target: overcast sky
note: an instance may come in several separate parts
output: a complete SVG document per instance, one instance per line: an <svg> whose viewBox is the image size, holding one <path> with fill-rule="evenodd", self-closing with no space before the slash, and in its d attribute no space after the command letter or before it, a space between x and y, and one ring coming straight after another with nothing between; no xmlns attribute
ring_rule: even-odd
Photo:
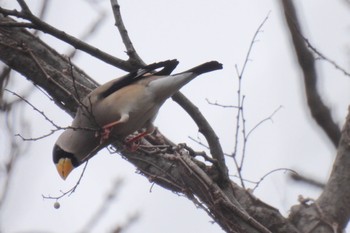
<svg viewBox="0 0 350 233"><path fill-rule="evenodd" d="M130 36L140 56L148 63L177 58L180 62L175 72L180 72L207 61L217 60L224 64L224 69L200 76L181 90L197 105L215 129L226 153L232 153L235 139L235 110L208 105L206 99L229 105L236 105L237 78L235 66L241 69L254 34L261 23L268 16L267 20L255 43L244 75L242 91L246 97L245 105L246 127L250 130L260 121L272 114L278 107L283 106L273 117L273 121L268 121L257 129L249 139L243 175L246 179L256 181L271 170L279 168L289 168L323 181L327 180L335 153L332 145L311 119L305 103L301 73L296 63L278 1L262 0L239 1L235 0L179 0L175 1L153 0L120 0L122 15ZM90 232L108 232L134 214L139 213L141 219L127 232L169 232L195 232L216 233L222 231L203 210L198 209L188 200L151 183L144 177L135 173L135 168L119 156L104 150L92 159L81 183L74 194L61 200L61 209L53 209L53 200L43 200L42 195L57 195L73 186L80 175L82 168L73 172L65 182L61 180L52 162L51 151L59 132L52 136L31 143L29 152L17 163L7 201L0 214L0 229L4 232L80 232L103 201L117 179L124 179L123 186L115 200L110 204L101 221L92 228ZM310 0L306 1L295 1L298 7L298 13L303 23L304 34L318 50L349 71L349 39L350 7L342 1ZM79 37L98 16L99 11L104 11L107 15L103 25L87 42L117 57L126 58L125 51L114 24L109 1L101 1L97 4L89 4L85 1L52 0L48 9L47 22L68 33ZM277 172L265 179L254 194L263 201L277 208L286 216L292 204L297 204L298 195L317 198L319 190L290 182L285 172ZM321 80L319 88L339 125L343 124L350 98L349 79L326 62L317 61ZM197 150L206 150L189 139L198 137L203 140L194 123L179 106L169 99L161 110L155 123L163 133L176 143L185 142ZM80 53L72 61L97 81L103 83L125 73L84 53ZM29 99L35 106L42 110L59 125L68 126L72 119L40 92L36 91ZM15 129L24 136L37 137L49 132L52 126L28 106L24 112L31 123L31 135L26 135L18 125ZM41 34L46 42L63 54L70 50L69 46L49 36ZM22 77L18 75L8 88L16 91L32 86ZM36 0L27 2L33 12L37 12L40 1ZM0 153L6 153L4 135L0 133ZM13 0L1 1L3 7L18 7ZM231 159L227 158L233 180L236 173Z"/></svg>

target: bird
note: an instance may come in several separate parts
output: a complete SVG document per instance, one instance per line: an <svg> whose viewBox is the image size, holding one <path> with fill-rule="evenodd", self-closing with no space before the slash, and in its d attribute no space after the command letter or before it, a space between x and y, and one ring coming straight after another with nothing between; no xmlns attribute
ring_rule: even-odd
<svg viewBox="0 0 350 233"><path fill-rule="evenodd" d="M216 61L207 62L183 72L171 75L179 62L175 59L155 63L142 67L121 77L110 81L100 86L93 90L81 101L71 125L72 126L66 128L58 138L53 148L53 161L60 176L65 180L71 171L90 159L102 149L117 140L128 143L133 142L148 134L153 132L154 128L153 123L159 110L163 103L185 85L198 76L204 73L222 69L222 64ZM129 140L126 140L127 137L140 130L143 131Z"/></svg>

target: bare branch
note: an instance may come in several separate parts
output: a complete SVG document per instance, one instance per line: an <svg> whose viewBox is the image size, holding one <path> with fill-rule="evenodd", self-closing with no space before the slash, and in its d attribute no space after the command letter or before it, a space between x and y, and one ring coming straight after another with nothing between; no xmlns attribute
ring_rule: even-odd
<svg viewBox="0 0 350 233"><path fill-rule="evenodd" d="M238 74L239 79L240 79L244 78L242 77L243 75L248 62L250 59L250 55L252 51L253 47L253 45L257 42L257 38L258 34L262 32L262 28L267 21L269 17L270 13L270 11L260 24L254 34L247 53L246 56L243 66L240 72L238 72ZM238 67L236 65L236 70L238 71Z"/></svg>
<svg viewBox="0 0 350 233"><path fill-rule="evenodd" d="M345 75L349 77L350 77L350 73L343 68L334 61L330 59L317 50L309 41L309 40L302 35L299 35L303 37L308 48L314 52L318 57L317 59L325 60L327 62L334 66L334 68L340 71Z"/></svg>
<svg viewBox="0 0 350 233"><path fill-rule="evenodd" d="M44 117L46 121L47 121L53 125L53 126L57 128L62 128L60 127L56 124L48 117L47 117L45 113L37 108L31 103L26 99L18 94L10 90L5 88L4 90L19 98L20 99L33 108L33 110L34 110Z"/></svg>
<svg viewBox="0 0 350 233"><path fill-rule="evenodd" d="M17 1L22 9L22 11L26 12L27 13L31 14L31 12L28 6L24 0L17 0Z"/></svg>
<svg viewBox="0 0 350 233"><path fill-rule="evenodd" d="M336 148L340 138L340 129L338 125L333 120L329 109L322 100L322 99L317 89L317 83L318 77L315 65L315 60L312 53L309 50L302 35L302 32L292 0L283 0L282 5L284 10L285 16L286 21L293 41L293 45L298 59L299 64L303 72L306 95L309 108L314 119L317 123L324 131Z"/></svg>
<svg viewBox="0 0 350 233"><path fill-rule="evenodd" d="M211 105L220 107L225 108L240 108L237 106L233 105L229 105L218 103L217 101L213 102L208 99L206 99L207 103Z"/></svg>
<svg viewBox="0 0 350 233"><path fill-rule="evenodd" d="M260 24L254 34L247 52L243 65L241 72L236 64L235 67L238 79L237 96L237 107L236 120L235 135L234 150L232 156L242 187L245 188L244 180L242 175L242 171L245 157L246 145L247 141L245 121L244 114L244 101L245 97L242 91L242 85L243 75L249 60L253 47L257 41L257 37L262 30L262 28L268 19L269 13ZM243 147L241 153L241 161L239 164L237 155L238 155L239 138L240 128L240 124L244 125L241 131L243 140Z"/></svg>
<svg viewBox="0 0 350 233"><path fill-rule="evenodd" d="M0 27L13 27L22 28L33 29L37 29L40 27L38 27L32 23L18 22L1 22L0 25Z"/></svg>
<svg viewBox="0 0 350 233"><path fill-rule="evenodd" d="M138 66L143 66L147 64L140 58L140 57L136 51L130 38L129 37L128 33L121 16L120 7L117 0L110 0L115 20L115 25L118 29L123 42L127 50L127 55L129 56L129 60L132 64L136 64Z"/></svg>
<svg viewBox="0 0 350 233"><path fill-rule="evenodd" d="M278 108L273 111L270 115L259 122L251 129L248 132L246 136L246 139L248 139L251 134L260 126L267 121L272 121L273 123L273 117L281 108L282 110L282 106L279 106Z"/></svg>
<svg viewBox="0 0 350 233"><path fill-rule="evenodd" d="M60 199L66 196L66 195L70 196L71 195L75 192L81 181L85 173L88 163L88 161L85 162L85 163L82 171L79 178L76 183L72 188L67 191L61 191L61 195L53 196L50 195L46 196L47 195L43 195L41 196L45 199L52 199L56 200L56 202Z"/></svg>
<svg viewBox="0 0 350 233"><path fill-rule="evenodd" d="M197 107L192 103L183 95L179 91L171 98L176 102L180 104L184 109L192 118L196 123L200 131L204 136L208 142L211 154L217 162L218 169L220 174L220 178L224 183L229 181L228 173L228 169L225 163L224 153L223 152L218 137L210 125L205 118L201 113Z"/></svg>
<svg viewBox="0 0 350 233"><path fill-rule="evenodd" d="M315 187L322 189L324 189L325 185L325 184L321 182L316 180L309 177L307 177L298 173L291 173L290 176L290 178L297 182L302 183Z"/></svg>
<svg viewBox="0 0 350 233"><path fill-rule="evenodd" d="M26 99L26 98L14 92L7 89L3 89L6 91L17 97L23 102L32 107L33 110L37 112L42 116L44 117L44 119L50 123L52 123L50 124L56 128L54 129L52 129L49 133L42 135L38 137L34 137L28 138L25 137L20 134L16 134L13 136L17 136L19 137L24 141L36 141L52 135L53 134L58 131L63 130L69 129L80 130L92 131L97 133L102 129L98 128L94 128L78 127L71 127L73 126L63 127L58 125L52 120L42 111L40 110Z"/></svg>
<svg viewBox="0 0 350 233"><path fill-rule="evenodd" d="M253 187L252 191L254 192L262 182L265 178L274 173L280 171L286 172L290 172L292 175L297 174L294 170L287 168L279 168L275 169L267 173L263 176L261 177L259 181L255 182L253 182L257 184Z"/></svg>

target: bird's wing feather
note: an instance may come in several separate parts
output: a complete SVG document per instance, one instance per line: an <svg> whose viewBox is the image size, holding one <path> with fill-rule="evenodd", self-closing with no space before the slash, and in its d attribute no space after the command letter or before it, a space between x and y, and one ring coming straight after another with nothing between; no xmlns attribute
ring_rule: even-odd
<svg viewBox="0 0 350 233"><path fill-rule="evenodd" d="M148 77L144 74L150 73L156 69L163 68L163 69L153 74L158 75L169 75L175 68L178 64L179 62L175 59L172 60L169 60L161 62L155 63L145 66L118 79L117 79L108 85L110 86L99 94L100 98L105 98L122 88L140 80L146 77Z"/></svg>

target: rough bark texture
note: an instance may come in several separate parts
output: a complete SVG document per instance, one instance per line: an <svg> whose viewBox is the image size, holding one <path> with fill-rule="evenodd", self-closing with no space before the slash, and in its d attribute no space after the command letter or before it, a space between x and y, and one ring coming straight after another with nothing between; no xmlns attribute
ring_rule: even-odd
<svg viewBox="0 0 350 233"><path fill-rule="evenodd" d="M296 206L291 209L290 219L302 232L319 233L326 233L343 232L343 230L346 226L350 218L350 168L350 108L349 113L342 131L337 154L330 177L322 193L319 198L310 204L306 203Z"/></svg>

